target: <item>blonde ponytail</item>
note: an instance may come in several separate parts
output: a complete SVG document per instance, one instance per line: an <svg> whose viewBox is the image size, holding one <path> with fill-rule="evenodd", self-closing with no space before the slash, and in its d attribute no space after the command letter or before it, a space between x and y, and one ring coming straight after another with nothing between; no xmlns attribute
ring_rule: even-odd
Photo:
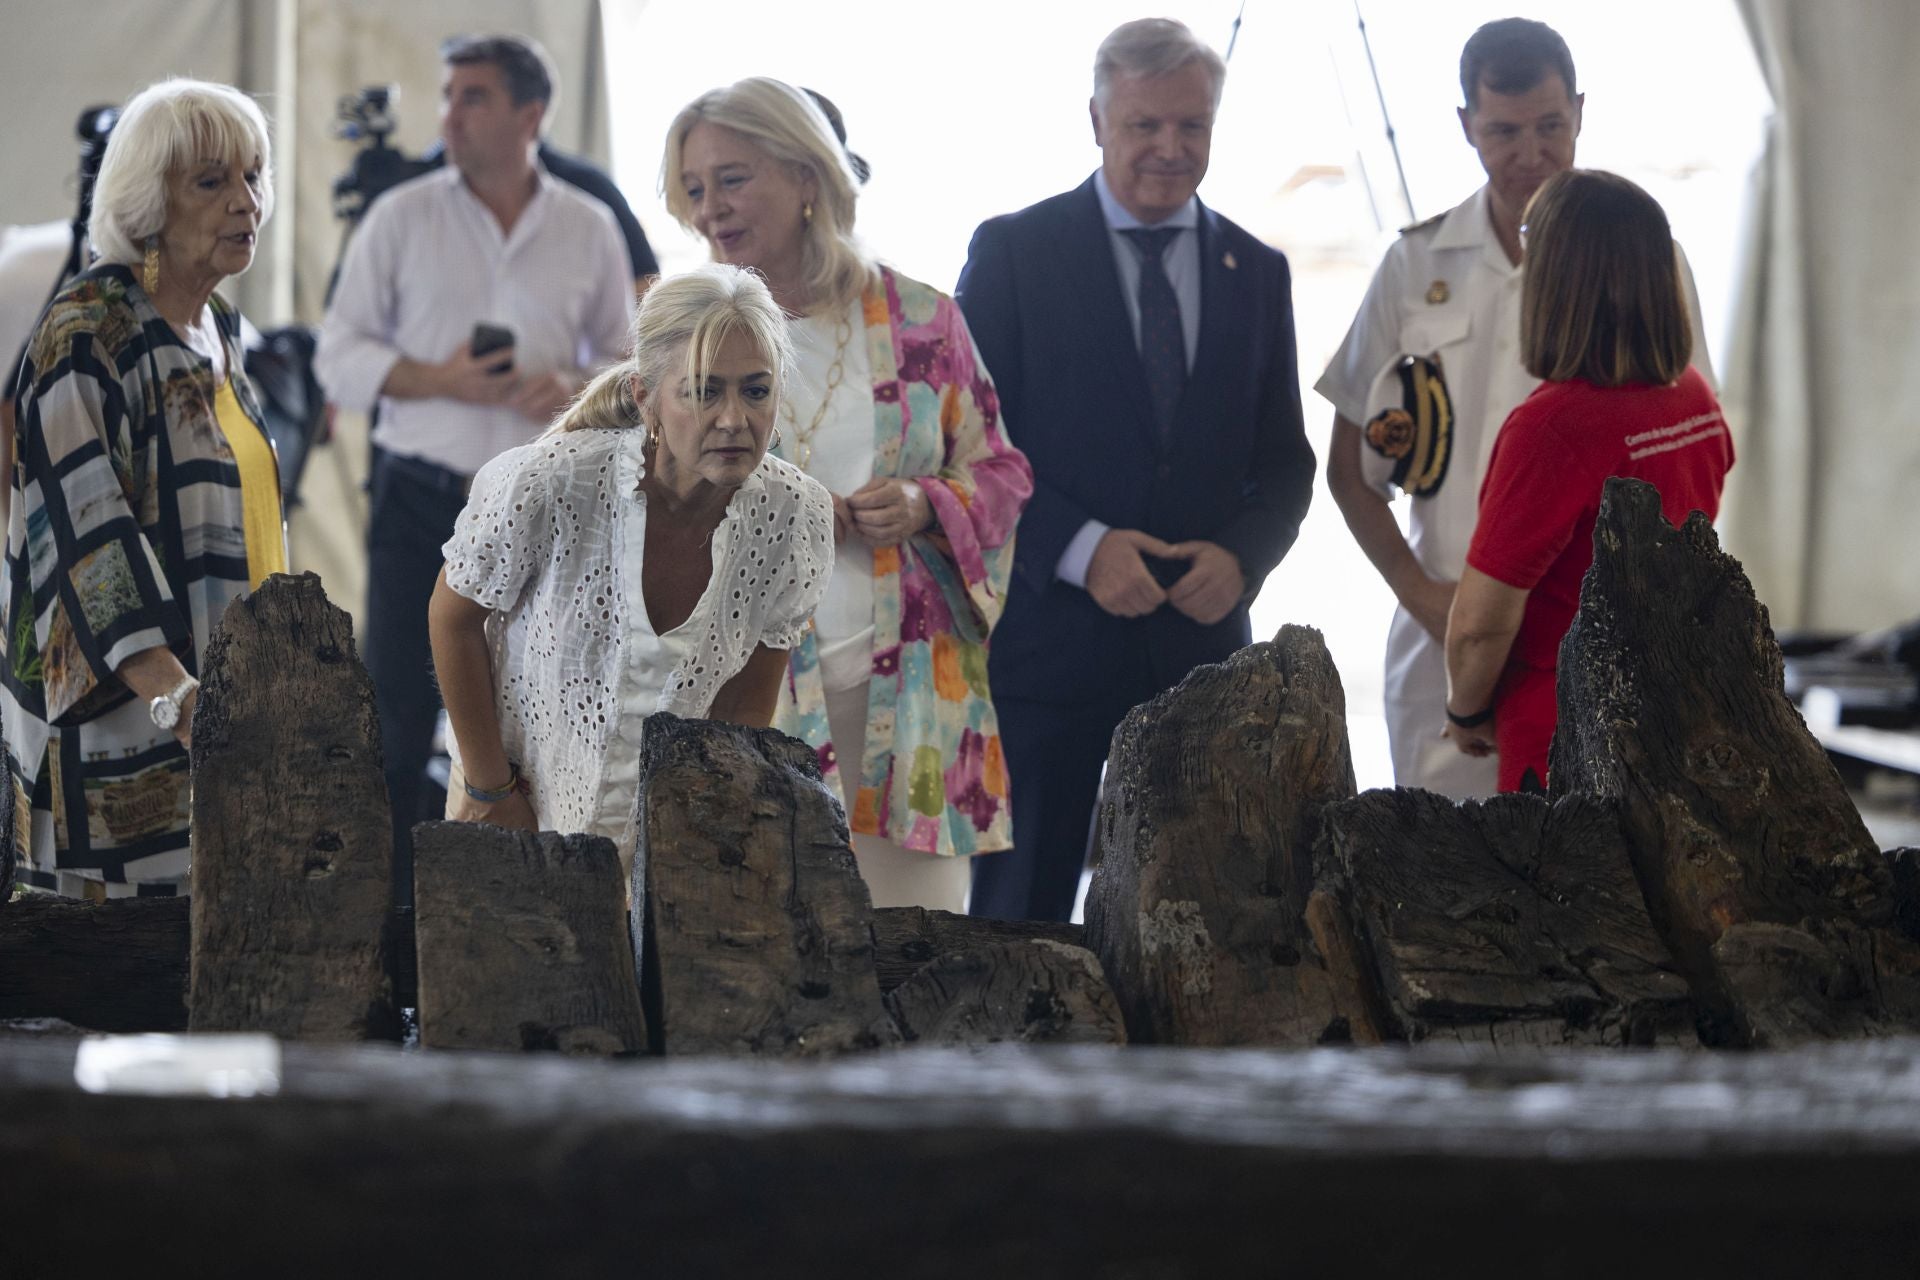
<svg viewBox="0 0 1920 1280"><path fill-rule="evenodd" d="M639 411L631 395L630 382L635 373L631 361L624 361L599 372L569 404L548 430L551 435L585 429L623 428L639 425Z"/></svg>

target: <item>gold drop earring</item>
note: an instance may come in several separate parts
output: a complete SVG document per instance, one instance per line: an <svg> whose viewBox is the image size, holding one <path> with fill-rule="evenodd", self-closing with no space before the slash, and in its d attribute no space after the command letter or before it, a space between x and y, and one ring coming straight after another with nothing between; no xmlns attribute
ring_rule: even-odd
<svg viewBox="0 0 1920 1280"><path fill-rule="evenodd" d="M157 294L160 284L160 259L157 234L146 239L142 263L142 282L143 288L150 298Z"/></svg>
<svg viewBox="0 0 1920 1280"><path fill-rule="evenodd" d="M813 207L810 201L803 204L802 214L803 220L803 226L810 227L813 217Z"/></svg>

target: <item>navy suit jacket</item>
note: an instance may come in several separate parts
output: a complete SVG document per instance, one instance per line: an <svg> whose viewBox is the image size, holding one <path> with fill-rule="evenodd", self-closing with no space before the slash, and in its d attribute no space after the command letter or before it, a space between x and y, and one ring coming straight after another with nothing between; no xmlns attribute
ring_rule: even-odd
<svg viewBox="0 0 1920 1280"><path fill-rule="evenodd" d="M1013 578L991 648L991 683L996 695L1066 704L1100 699L1122 691L1142 699L1177 682L1196 665L1222 660L1251 640L1246 606L1294 541L1311 497L1315 458L1304 434L1286 257L1203 205L1200 212L1201 312L1197 352L1170 432L1160 438L1097 193L1091 178L1078 188L979 226L955 294L997 391L1006 431L1032 463L1036 487L1018 527ZM1235 553L1245 573L1248 593L1224 620L1203 628L1167 604L1143 619L1107 615L1084 590L1054 577L1061 555L1089 517L1168 541L1210 540Z"/></svg>

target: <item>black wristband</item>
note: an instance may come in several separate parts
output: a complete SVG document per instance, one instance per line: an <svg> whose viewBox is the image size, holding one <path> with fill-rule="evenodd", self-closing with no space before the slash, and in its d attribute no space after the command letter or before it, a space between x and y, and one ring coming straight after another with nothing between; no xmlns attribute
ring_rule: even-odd
<svg viewBox="0 0 1920 1280"><path fill-rule="evenodd" d="M1456 714L1449 708L1445 708L1447 718L1452 725L1462 728L1476 728L1488 722L1493 718L1494 706L1490 704L1479 712L1465 716Z"/></svg>

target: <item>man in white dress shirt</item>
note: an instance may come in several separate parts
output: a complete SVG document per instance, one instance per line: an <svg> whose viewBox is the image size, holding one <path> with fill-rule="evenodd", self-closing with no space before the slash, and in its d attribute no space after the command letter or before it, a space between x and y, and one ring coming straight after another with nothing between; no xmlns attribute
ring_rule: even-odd
<svg viewBox="0 0 1920 1280"><path fill-rule="evenodd" d="M601 202L549 177L535 155L553 88L548 61L533 43L509 35L455 39L444 46L442 125L450 165L390 190L370 208L348 249L318 343L317 374L335 404L378 413L371 483L366 660L375 689L396 840L396 891L403 902L410 896L410 828L421 816L421 781L440 704L431 674L426 608L442 563L440 547L450 537L474 473L491 458L536 436L596 368L624 354L634 292L626 250L613 216ZM507 331L511 345L476 356L471 344L478 324Z"/></svg>
<svg viewBox="0 0 1920 1280"><path fill-rule="evenodd" d="M1460 126L1487 174L1488 182L1458 207L1405 229L1380 266L1351 328L1315 389L1337 409L1328 455L1328 486L1355 538L1398 597L1386 658L1385 703L1396 785L1420 787L1461 799L1494 794L1497 761L1466 756L1444 738L1446 683L1442 645L1453 595L1478 515L1479 490L1496 436L1508 415L1538 385L1519 361L1522 223L1526 203L1548 178L1573 166L1583 109L1570 52L1561 36L1540 22L1515 18L1489 22L1474 33L1462 53ZM1711 380L1696 293L1683 254L1678 263L1695 333L1693 362ZM1408 534L1403 535L1389 505L1396 490L1412 495ZM1436 365L1446 390L1438 406L1424 379ZM1408 358L1426 361L1417 391Z"/></svg>

